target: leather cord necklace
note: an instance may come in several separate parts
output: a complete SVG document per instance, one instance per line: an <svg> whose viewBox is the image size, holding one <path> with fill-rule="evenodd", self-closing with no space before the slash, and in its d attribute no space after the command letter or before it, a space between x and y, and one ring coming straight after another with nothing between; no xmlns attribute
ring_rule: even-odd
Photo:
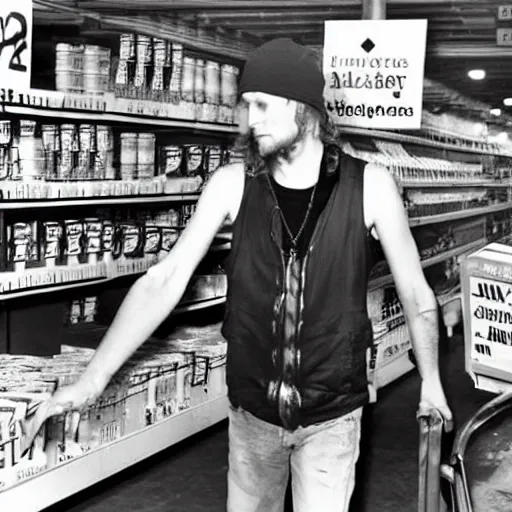
<svg viewBox="0 0 512 512"><path fill-rule="evenodd" d="M316 191L318 183L318 181L315 185L311 194L307 209L304 218L300 227L295 237L293 236L290 228L279 205L278 199L268 173L266 175L269 186L278 211L286 231L289 237L291 242L291 246L290 253L295 256L297 255L297 244L304 230L310 215L314 201Z"/></svg>

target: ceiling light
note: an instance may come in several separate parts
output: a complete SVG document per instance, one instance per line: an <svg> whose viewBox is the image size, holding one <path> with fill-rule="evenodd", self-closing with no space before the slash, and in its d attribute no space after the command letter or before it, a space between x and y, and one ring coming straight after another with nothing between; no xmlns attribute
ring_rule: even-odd
<svg viewBox="0 0 512 512"><path fill-rule="evenodd" d="M510 98L505 98L503 101L503 102L505 106L512 106L512 97Z"/></svg>
<svg viewBox="0 0 512 512"><path fill-rule="evenodd" d="M485 70L481 69L480 69L469 70L468 75L469 77L474 80L482 80L485 78L486 74Z"/></svg>
<svg viewBox="0 0 512 512"><path fill-rule="evenodd" d="M502 113L500 108L494 108L490 110L490 114L496 116L500 116L501 114Z"/></svg>

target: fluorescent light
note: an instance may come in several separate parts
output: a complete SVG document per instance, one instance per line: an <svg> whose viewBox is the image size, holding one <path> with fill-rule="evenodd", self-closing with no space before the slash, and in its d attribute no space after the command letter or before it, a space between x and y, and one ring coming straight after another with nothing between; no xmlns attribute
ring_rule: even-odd
<svg viewBox="0 0 512 512"><path fill-rule="evenodd" d="M512 98L505 98L503 101L504 105L507 106L512 106Z"/></svg>
<svg viewBox="0 0 512 512"><path fill-rule="evenodd" d="M502 113L500 108L494 108L490 110L490 114L496 116L500 116L501 114Z"/></svg>
<svg viewBox="0 0 512 512"><path fill-rule="evenodd" d="M470 70L468 73L469 78L473 79L474 80L482 80L485 78L486 74L485 70L481 69L473 69L475 70Z"/></svg>

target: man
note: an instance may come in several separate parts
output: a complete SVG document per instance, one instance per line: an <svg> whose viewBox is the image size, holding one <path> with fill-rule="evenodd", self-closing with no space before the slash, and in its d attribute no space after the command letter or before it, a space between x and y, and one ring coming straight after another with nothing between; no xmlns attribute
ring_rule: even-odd
<svg viewBox="0 0 512 512"><path fill-rule="evenodd" d="M226 218L233 222L233 241L228 268L228 299L222 332L228 341L227 380L230 403L228 496L228 512L281 512L291 467L294 512L347 511L354 484L354 468L359 452L361 408L368 402L366 352L372 341L372 331L366 308L366 287L373 262L371 246L372 237L380 240L396 284L412 336L415 355L422 380L421 397L422 405L439 408L449 428L452 420L439 377L436 297L426 283L399 193L391 176L385 169L359 161L341 153L337 136L326 114L323 99L324 79L315 58L307 49L284 38L265 43L249 57L240 81L240 143L246 154L245 165L230 165L218 170L206 185L192 219L168 257L135 282L79 383L56 392L51 402L52 414L93 403L125 360L147 339L178 303L190 278Z"/></svg>

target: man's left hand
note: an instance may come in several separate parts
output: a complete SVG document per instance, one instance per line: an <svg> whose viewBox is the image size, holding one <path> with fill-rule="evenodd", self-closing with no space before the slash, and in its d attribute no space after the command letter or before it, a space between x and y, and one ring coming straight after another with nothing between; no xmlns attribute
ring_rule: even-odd
<svg viewBox="0 0 512 512"><path fill-rule="evenodd" d="M437 409L443 417L445 430L447 432L451 432L453 429L453 416L448 404L440 381L436 379L437 380L427 381L423 380L421 388L421 397L419 406L420 410Z"/></svg>

